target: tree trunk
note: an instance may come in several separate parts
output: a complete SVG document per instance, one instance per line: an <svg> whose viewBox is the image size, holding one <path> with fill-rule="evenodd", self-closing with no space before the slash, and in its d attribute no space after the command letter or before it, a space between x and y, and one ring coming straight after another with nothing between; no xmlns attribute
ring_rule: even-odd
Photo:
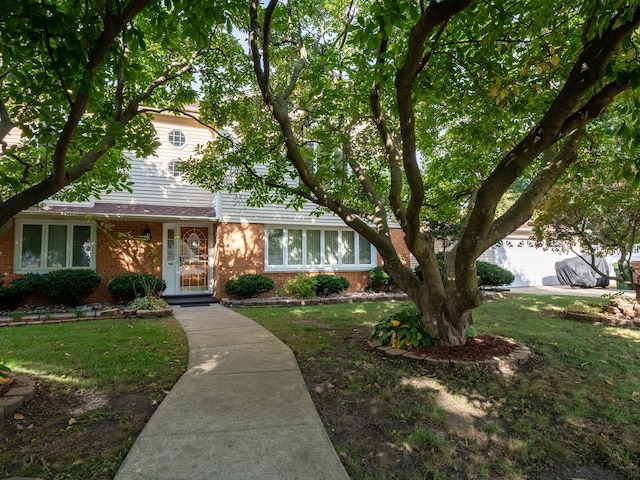
<svg viewBox="0 0 640 480"><path fill-rule="evenodd" d="M473 324L472 309L467 309L460 311L455 305L455 301L450 298L446 298L440 305L429 302L426 298L419 302L414 301L420 310L423 326L428 329L434 338L437 345L450 346L457 346L464 345L467 340L467 334L468 328Z"/></svg>

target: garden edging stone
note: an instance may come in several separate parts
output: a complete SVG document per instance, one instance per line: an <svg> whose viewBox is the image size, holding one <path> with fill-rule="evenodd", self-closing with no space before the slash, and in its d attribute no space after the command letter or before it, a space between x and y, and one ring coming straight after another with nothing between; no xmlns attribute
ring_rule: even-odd
<svg viewBox="0 0 640 480"><path fill-rule="evenodd" d="M530 361L533 355L530 349L524 345L516 343L509 339L509 340L517 345L515 349L507 355L481 360L472 361L468 360L459 360L444 358L431 358L426 355L396 348L388 346L376 346L371 340L367 343L370 348L390 358L398 358L402 360L416 362L423 362L432 366L449 367L457 367L471 369L485 369L498 372L504 374L511 374Z"/></svg>
<svg viewBox="0 0 640 480"><path fill-rule="evenodd" d="M30 378L23 375L12 377L12 383L19 386L11 387L0 399L0 420L15 413L24 403L32 399L35 394L35 382Z"/></svg>

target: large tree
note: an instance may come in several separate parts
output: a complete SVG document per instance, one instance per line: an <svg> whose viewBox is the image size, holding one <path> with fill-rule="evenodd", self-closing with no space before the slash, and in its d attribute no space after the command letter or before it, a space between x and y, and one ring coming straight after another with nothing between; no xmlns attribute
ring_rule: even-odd
<svg viewBox="0 0 640 480"><path fill-rule="evenodd" d="M144 106L177 110L196 99L192 71L194 60L211 46L210 37L215 30L212 26L224 24L224 1L152 0L113 0L81 2L73 0L22 0L3 3L0 18L0 228L18 213L56 194L68 200L83 200L114 188L120 189L128 187L126 150L146 157L155 149L154 131Z"/></svg>
<svg viewBox="0 0 640 480"><path fill-rule="evenodd" d="M201 112L219 126L229 126L190 173L194 179L213 188L251 191L253 205L279 200L295 207L306 200L334 213L374 245L384 260L385 270L419 308L423 322L442 345L463 345L474 309L481 303L476 274L477 256L524 223L547 192L578 157L590 122L604 115L615 102L630 102L640 74L635 37L640 20L639 2L505 0L486 2L466 0L364 2L295 0L261 2L250 0L242 20L250 48L228 52L229 67L221 68L216 62L202 74L206 98ZM447 256L443 273L437 266L431 224L459 221L458 241ZM406 245L423 269L422 282L401 260L391 241L390 230L395 224L402 228Z"/></svg>

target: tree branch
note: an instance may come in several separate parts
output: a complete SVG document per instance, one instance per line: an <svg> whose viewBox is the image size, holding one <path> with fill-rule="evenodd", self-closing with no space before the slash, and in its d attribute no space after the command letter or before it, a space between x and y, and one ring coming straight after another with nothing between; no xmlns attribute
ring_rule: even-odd
<svg viewBox="0 0 640 480"><path fill-rule="evenodd" d="M561 136L572 133L567 121L570 117L578 128L585 120L576 115L582 100L601 80L609 61L618 48L623 39L640 24L640 8L636 8L632 20L620 25L613 20L601 35L589 42L580 53L561 91L541 119L519 144L506 154L478 191L476 205L469 216L468 227L462 234L460 239L461 251L474 258L481 254L487 242L479 239L485 239L493 220L497 204L509 187L540 154L556 142ZM605 97L604 92L602 97L593 94L589 98L601 100ZM612 87L605 91L612 91Z"/></svg>
<svg viewBox="0 0 640 480"><path fill-rule="evenodd" d="M400 225L404 226L406 223L406 210L402 200L403 175L402 174L402 159L401 154L396 144L392 133L383 114L380 99L380 83L376 81L373 85L369 97L370 109L372 113L372 117L378 131L385 150L390 172L390 180L389 201L394 214ZM376 69L380 70L385 62L383 55L386 51L388 44L387 39L383 39L377 51L376 65Z"/></svg>
<svg viewBox="0 0 640 480"><path fill-rule="evenodd" d="M91 87L94 82L97 71L102 64L109 48L113 43L115 39L130 21L153 0L131 0L125 7L122 13L114 16L109 13L105 15L105 20L103 29L88 57L87 64L80 83L85 87L79 88L71 107L65 124L58 139L52 160L53 165L52 182L60 187L69 183L65 166L67 153L78 126L84 114L91 95Z"/></svg>
<svg viewBox="0 0 640 480"><path fill-rule="evenodd" d="M424 199L424 186L417 160L415 124L415 115L413 107L413 88L417 76L424 67L430 55L425 55L425 41L435 28L446 23L450 19L471 4L471 0L445 0L440 2L431 2L421 16L418 22L410 31L405 59L395 75L396 97L402 142L402 158L405 174L410 191L410 196L405 215L405 232L409 238L418 238L420 226L419 222L420 212ZM442 32L439 32L434 42L439 39Z"/></svg>

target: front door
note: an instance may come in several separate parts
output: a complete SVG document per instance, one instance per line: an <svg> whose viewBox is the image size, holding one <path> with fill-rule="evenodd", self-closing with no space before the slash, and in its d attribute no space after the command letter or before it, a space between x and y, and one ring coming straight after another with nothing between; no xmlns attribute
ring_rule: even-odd
<svg viewBox="0 0 640 480"><path fill-rule="evenodd" d="M164 225L163 260L163 278L167 285L165 295L211 292L211 269L209 251L210 227L206 226L168 223Z"/></svg>

